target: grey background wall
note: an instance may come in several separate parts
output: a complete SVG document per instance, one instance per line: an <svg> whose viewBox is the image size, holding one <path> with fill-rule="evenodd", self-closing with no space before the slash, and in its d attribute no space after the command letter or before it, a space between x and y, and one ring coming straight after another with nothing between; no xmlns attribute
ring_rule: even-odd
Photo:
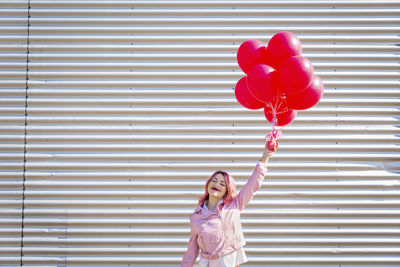
<svg viewBox="0 0 400 267"><path fill-rule="evenodd" d="M240 189L249 177L263 151L265 135L271 130L262 110L250 111L240 106L234 96L234 86L243 74L236 63L236 52L242 41L255 38L267 42L277 32L290 30L302 40L304 55L312 61L316 72L325 82L325 94L318 105L299 114L295 121L285 128L279 151L270 161L268 175L260 190L241 216L247 244L245 248L249 261L246 266L400 266L399 99L399 1L84 1L14 0L0 3L0 266L178 266L185 251L190 232L189 218L203 189L204 181L217 169L226 170L234 176Z"/></svg>

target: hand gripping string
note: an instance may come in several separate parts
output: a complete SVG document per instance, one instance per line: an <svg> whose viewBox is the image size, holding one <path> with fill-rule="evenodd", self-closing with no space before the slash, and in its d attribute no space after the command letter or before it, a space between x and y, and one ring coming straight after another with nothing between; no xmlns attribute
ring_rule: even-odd
<svg viewBox="0 0 400 267"><path fill-rule="evenodd" d="M283 127L277 130L276 127L276 115L277 117L276 107L271 107L273 106L269 103L265 105L268 106L271 108L273 115L272 126L272 130L270 133L269 132L265 138L266 142L268 142L268 147L269 149L274 151L276 150L278 146L278 142L279 138L283 137L283 132L282 134Z"/></svg>
<svg viewBox="0 0 400 267"><path fill-rule="evenodd" d="M277 130L276 127L276 115L274 115L272 123L272 131L266 135L265 140L273 147L278 145L273 145L276 144L277 144L279 139L280 138L284 136L282 132L283 128L283 127Z"/></svg>

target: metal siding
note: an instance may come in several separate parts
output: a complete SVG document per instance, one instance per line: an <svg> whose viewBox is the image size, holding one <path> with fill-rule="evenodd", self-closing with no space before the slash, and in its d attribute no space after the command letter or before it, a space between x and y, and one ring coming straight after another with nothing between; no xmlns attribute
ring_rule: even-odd
<svg viewBox="0 0 400 267"><path fill-rule="evenodd" d="M400 266L399 97L399 41L400 1L77 1L0 1L0 34L1 137L2 141L0 207L1 216L0 265L18 266L22 258L23 266L178 266L185 251L190 233L189 218L203 189L205 180L217 169L228 170L235 178L239 189L243 186L262 154L264 137L271 129L261 110L247 110L238 104L234 95L235 82L245 74L237 67L236 52L242 41L255 38L267 42L277 32L287 30L294 32L302 42L304 55L310 59L325 85L324 97L316 107L298 113L296 120L285 128L279 151L269 162L269 171L261 189L241 216L247 244L245 248L249 261L245 266ZM23 246L20 241L23 218Z"/></svg>
<svg viewBox="0 0 400 267"><path fill-rule="evenodd" d="M20 265L21 254L22 224L23 217L22 212L23 200L24 153L25 135L26 109L27 53L28 6L26 1L4 2L3 0L0 4L0 262L0 266L16 266Z"/></svg>

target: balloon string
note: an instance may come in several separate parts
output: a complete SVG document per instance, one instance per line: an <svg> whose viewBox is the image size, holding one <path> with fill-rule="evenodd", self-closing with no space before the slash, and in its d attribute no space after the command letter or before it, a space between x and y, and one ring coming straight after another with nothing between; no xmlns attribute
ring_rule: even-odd
<svg viewBox="0 0 400 267"><path fill-rule="evenodd" d="M279 105L276 109L276 111L277 109L278 111L281 106L283 102L284 101L280 101L279 104Z"/></svg>
<svg viewBox="0 0 400 267"><path fill-rule="evenodd" d="M283 136L282 129L283 131L283 127L277 130L276 129L277 112L275 108L272 108L273 117L272 124L272 131L266 135L265 139L267 142L272 140L272 142L277 143L279 139L279 138Z"/></svg>

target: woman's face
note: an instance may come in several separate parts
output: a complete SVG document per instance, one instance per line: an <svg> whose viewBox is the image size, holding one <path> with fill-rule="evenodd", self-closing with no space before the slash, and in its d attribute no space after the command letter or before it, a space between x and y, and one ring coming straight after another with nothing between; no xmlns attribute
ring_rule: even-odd
<svg viewBox="0 0 400 267"><path fill-rule="evenodd" d="M222 199L227 191L224 175L220 173L219 173L213 178L212 178L208 185L208 186L207 190L210 196L220 199Z"/></svg>

